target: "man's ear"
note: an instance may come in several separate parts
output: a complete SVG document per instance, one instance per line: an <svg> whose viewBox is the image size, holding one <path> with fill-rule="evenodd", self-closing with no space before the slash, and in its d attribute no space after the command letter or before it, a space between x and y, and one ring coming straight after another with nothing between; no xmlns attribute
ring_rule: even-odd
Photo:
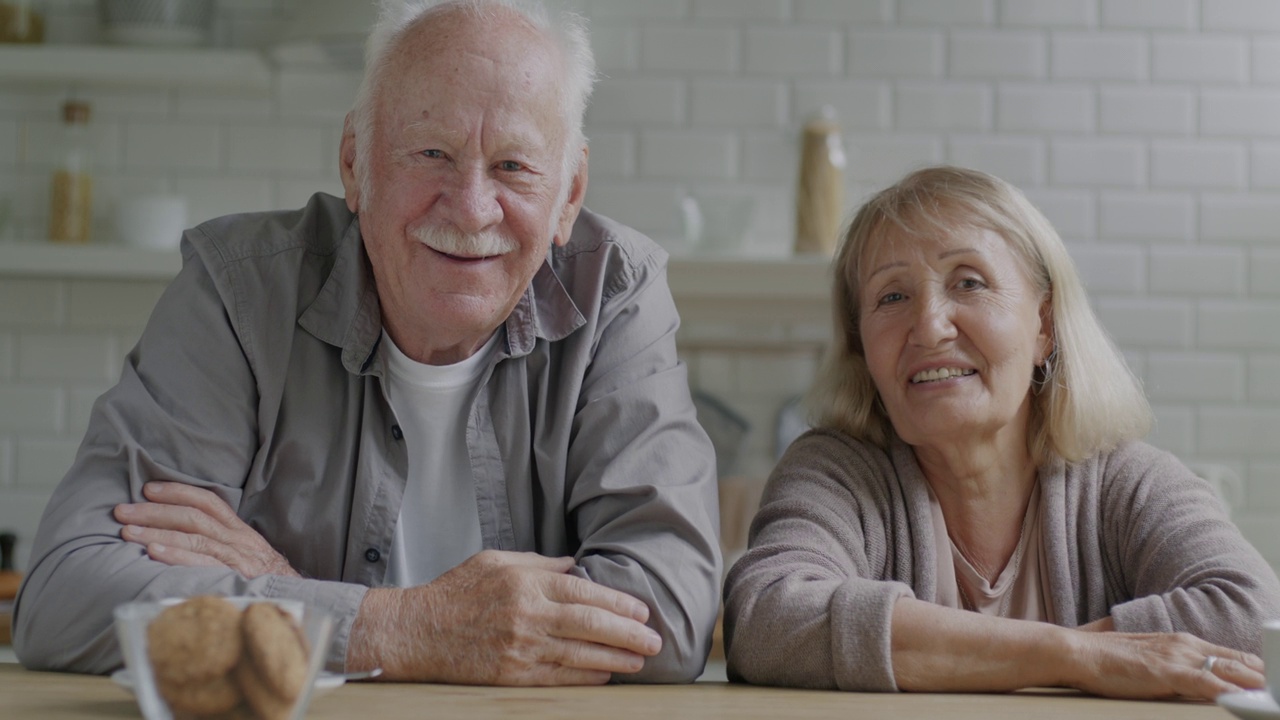
<svg viewBox="0 0 1280 720"><path fill-rule="evenodd" d="M573 225L580 211L585 198L588 181L588 164L589 148L584 145L581 151L582 155L575 173L570 181L571 185L557 225L556 233L553 238L553 243L557 246L564 246L570 238Z"/></svg>
<svg viewBox="0 0 1280 720"><path fill-rule="evenodd" d="M339 165L341 180L344 187L346 203L351 213L359 212L360 193L355 171L356 147L353 119L352 113L348 112L344 120L343 131L339 149L340 159Z"/></svg>

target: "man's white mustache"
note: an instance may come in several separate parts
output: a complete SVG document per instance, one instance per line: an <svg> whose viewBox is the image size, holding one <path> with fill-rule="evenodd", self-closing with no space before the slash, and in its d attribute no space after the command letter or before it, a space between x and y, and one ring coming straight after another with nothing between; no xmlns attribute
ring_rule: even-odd
<svg viewBox="0 0 1280 720"><path fill-rule="evenodd" d="M487 257L506 254L517 249L517 242L492 230L487 230L474 234L467 234L448 227L422 227L413 231L412 237L438 252L458 257L471 258Z"/></svg>

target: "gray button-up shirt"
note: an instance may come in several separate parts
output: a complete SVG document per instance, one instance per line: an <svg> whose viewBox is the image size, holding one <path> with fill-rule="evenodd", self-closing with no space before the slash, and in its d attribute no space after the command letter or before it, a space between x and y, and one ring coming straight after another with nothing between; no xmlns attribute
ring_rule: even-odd
<svg viewBox="0 0 1280 720"><path fill-rule="evenodd" d="M328 666L342 667L353 620L367 588L381 585L407 479L407 447L382 388L385 365L378 298L356 220L340 198L317 194L302 211L226 216L188 231L183 240L184 269L166 291L125 364L120 382L98 400L74 465L56 490L42 518L14 615L14 649L27 667L104 673L123 662L112 631L112 608L121 602L208 593L297 598L327 608L339 618ZM485 548L575 556L578 574L647 602L664 647L639 673L618 679L658 682L692 680L704 666L718 605L720 564L715 463L711 443L698 424L674 340L679 321L665 278L666 253L639 234L584 209L566 246L553 249L501 330L503 336L469 412L466 435L476 486L476 502ZM249 580L226 568L170 567L147 558L140 546L124 542L111 512L117 503L140 502L143 483L161 478L211 488L307 578L264 576Z"/></svg>

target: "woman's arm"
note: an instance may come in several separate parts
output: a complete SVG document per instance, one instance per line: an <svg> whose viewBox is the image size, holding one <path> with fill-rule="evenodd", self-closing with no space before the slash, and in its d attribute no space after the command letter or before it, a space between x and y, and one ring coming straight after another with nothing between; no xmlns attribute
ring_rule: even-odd
<svg viewBox="0 0 1280 720"><path fill-rule="evenodd" d="M893 611L891 648L893 673L900 690L947 692L1006 691L1029 687L1064 686L1106 696L1142 699L1176 697L1211 699L1224 692L1264 686L1263 665L1256 656L1212 644L1184 633L1139 634L1091 632L1043 623L997 618L940 606L910 598L900 598ZM1208 655L1217 657L1212 673L1202 669Z"/></svg>

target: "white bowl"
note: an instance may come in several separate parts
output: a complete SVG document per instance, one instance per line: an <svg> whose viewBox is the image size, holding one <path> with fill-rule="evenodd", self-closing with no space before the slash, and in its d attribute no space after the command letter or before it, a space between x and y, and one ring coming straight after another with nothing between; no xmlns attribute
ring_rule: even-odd
<svg viewBox="0 0 1280 720"><path fill-rule="evenodd" d="M173 720L173 713L158 691L154 674L148 658L147 626L166 608L184 602L183 597L155 602L131 602L116 607L114 611L115 628L133 690L143 716L148 720ZM271 603L291 614L299 623L309 648L308 669L303 691L295 702L291 718L296 719L304 716L328 651L333 629L333 618L327 611L306 605L300 601L228 596L227 600L241 610L254 603Z"/></svg>

